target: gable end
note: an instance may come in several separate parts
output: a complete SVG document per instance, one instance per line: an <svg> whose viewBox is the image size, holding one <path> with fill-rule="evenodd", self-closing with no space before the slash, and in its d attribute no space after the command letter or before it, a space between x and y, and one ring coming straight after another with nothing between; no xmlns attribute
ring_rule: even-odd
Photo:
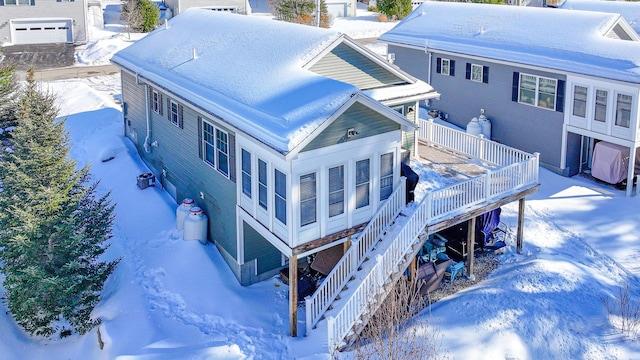
<svg viewBox="0 0 640 360"><path fill-rule="evenodd" d="M341 43L335 47L321 58L308 69L319 75L343 82L351 84L362 90L372 89L395 84L405 84L406 81L374 61L365 55L357 51L345 43Z"/></svg>
<svg viewBox="0 0 640 360"><path fill-rule="evenodd" d="M313 150L371 136L382 134L391 131L400 130L401 126L399 123L358 102L356 102L339 116L338 118L312 140L308 145L303 148L301 152ZM358 133L351 137L346 136L349 129L353 129Z"/></svg>

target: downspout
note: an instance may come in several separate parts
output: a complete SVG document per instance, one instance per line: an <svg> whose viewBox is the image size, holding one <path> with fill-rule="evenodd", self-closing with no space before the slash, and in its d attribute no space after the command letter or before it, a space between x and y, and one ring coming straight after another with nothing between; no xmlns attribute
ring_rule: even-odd
<svg viewBox="0 0 640 360"><path fill-rule="evenodd" d="M149 88L148 84L140 82L139 77L139 73L136 73L136 84L140 86L141 85L145 85L145 107L146 129L146 135L145 140L143 145L145 152L149 153L151 152L150 147L150 139L151 133L150 124L149 101Z"/></svg>
<svg viewBox="0 0 640 360"><path fill-rule="evenodd" d="M431 65L432 59L432 54L428 49L428 40L429 39L425 40L425 53L427 54L428 58L427 80L427 84L431 86L431 69L432 63ZM430 104L431 100L429 99L430 100L425 100L425 106L431 107L430 106Z"/></svg>

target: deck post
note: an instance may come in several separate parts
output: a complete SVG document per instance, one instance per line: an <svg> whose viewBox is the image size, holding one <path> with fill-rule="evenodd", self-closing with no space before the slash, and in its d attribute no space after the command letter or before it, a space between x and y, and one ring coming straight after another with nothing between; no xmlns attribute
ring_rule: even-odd
<svg viewBox="0 0 640 360"><path fill-rule="evenodd" d="M467 245L467 269L466 267L467 278L471 280L475 280L475 276L473 272L474 268L474 255L475 233L476 219L477 218L473 217L468 220Z"/></svg>
<svg viewBox="0 0 640 360"><path fill-rule="evenodd" d="M408 283L412 284L416 283L417 279L417 257L413 257L413 258L410 263L409 268L410 272L409 273L410 282Z"/></svg>
<svg viewBox="0 0 640 360"><path fill-rule="evenodd" d="M298 259L296 255L292 255L289 259L289 296L290 318L290 337L297 337L297 300L298 276L297 277L298 269Z"/></svg>
<svg viewBox="0 0 640 360"><path fill-rule="evenodd" d="M524 214L525 208L525 198L520 198L519 201L518 219L517 226L517 228L516 249L518 253L522 253L523 241Z"/></svg>
<svg viewBox="0 0 640 360"><path fill-rule="evenodd" d="M346 253L352 245L352 235L348 235L347 239L344 243L343 241L343 254L347 254Z"/></svg>

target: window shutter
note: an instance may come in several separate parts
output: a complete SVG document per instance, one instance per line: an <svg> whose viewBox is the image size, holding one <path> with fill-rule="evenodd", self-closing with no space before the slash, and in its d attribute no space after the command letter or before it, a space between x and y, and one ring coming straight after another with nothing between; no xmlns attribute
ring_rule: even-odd
<svg viewBox="0 0 640 360"><path fill-rule="evenodd" d="M229 177L231 181L235 183L236 181L236 176L235 145L235 135L231 134L228 134L229 146L228 152L229 156Z"/></svg>
<svg viewBox="0 0 640 360"><path fill-rule="evenodd" d="M149 86L147 90L148 94L148 100L149 112L152 113L154 109L153 108L154 104L153 103L153 89L150 87Z"/></svg>
<svg viewBox="0 0 640 360"><path fill-rule="evenodd" d="M470 80L471 78L471 63L466 63L466 72L465 79Z"/></svg>
<svg viewBox="0 0 640 360"><path fill-rule="evenodd" d="M563 80L558 80L556 98L556 111L559 112L563 112L564 110L564 99L565 85L565 81Z"/></svg>
<svg viewBox="0 0 640 360"><path fill-rule="evenodd" d="M164 105L163 100L163 96L160 92L159 94L159 103L158 105L159 115L163 115L163 107Z"/></svg>
<svg viewBox="0 0 640 360"><path fill-rule="evenodd" d="M455 76L455 62L454 60L450 60L450 76Z"/></svg>
<svg viewBox="0 0 640 360"><path fill-rule="evenodd" d="M436 71L437 73L441 73L441 63L442 59L438 57L437 60Z"/></svg>
<svg viewBox="0 0 640 360"><path fill-rule="evenodd" d="M519 72L513 72L512 94L512 101L517 102L518 100L519 77Z"/></svg>
<svg viewBox="0 0 640 360"><path fill-rule="evenodd" d="M202 136L202 119L199 115L197 118L198 134L198 155L200 159L203 159L203 155Z"/></svg>
<svg viewBox="0 0 640 360"><path fill-rule="evenodd" d="M482 82L484 83L488 83L489 81L489 67L487 66L483 66L483 77Z"/></svg>
<svg viewBox="0 0 640 360"><path fill-rule="evenodd" d="M169 98L167 100L167 118L170 122L172 121L171 116L172 111L171 110L171 102Z"/></svg>
<svg viewBox="0 0 640 360"><path fill-rule="evenodd" d="M178 105L178 124L181 129L183 129L183 107L182 105Z"/></svg>

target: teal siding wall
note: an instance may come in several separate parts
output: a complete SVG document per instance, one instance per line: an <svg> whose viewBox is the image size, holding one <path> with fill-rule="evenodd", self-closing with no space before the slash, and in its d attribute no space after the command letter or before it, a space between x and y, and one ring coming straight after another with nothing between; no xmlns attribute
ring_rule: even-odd
<svg viewBox="0 0 640 360"><path fill-rule="evenodd" d="M245 250L244 257L245 257L244 261L247 262L251 261L257 258L258 274L281 267L281 253L274 247L247 223L243 222L244 242Z"/></svg>
<svg viewBox="0 0 640 360"><path fill-rule="evenodd" d="M400 125L381 114L359 103L355 103L342 114L320 134L309 143L302 151L308 151L366 137L373 136L400 129ZM355 129L359 134L349 139L346 135L349 128Z"/></svg>
<svg viewBox="0 0 640 360"><path fill-rule="evenodd" d="M405 81L372 60L345 44L341 44L337 46L316 63L310 67L310 70L320 75L351 84L363 90L381 87L386 85L406 83Z"/></svg>
<svg viewBox="0 0 640 360"><path fill-rule="evenodd" d="M136 129L138 136L137 145L139 153L161 182L168 180L176 187L177 203L186 197L194 198L198 206L202 207L209 218L209 239L215 241L230 254L235 257L237 253L236 208L236 184L204 162L199 157L198 115L203 115L184 105L184 101L173 97L173 101L183 105L183 129L175 125L167 118L167 103L172 97L162 89L151 87L163 95L163 115L151 111L151 142L157 142L157 146L152 146L150 154L144 151L143 146L146 131L144 87L135 85L135 77L122 75L127 79L123 82L123 99L127 104L127 118ZM222 130L229 131L209 117L204 117ZM163 169L166 175L162 177ZM201 192L205 199L199 196Z"/></svg>
<svg viewBox="0 0 640 360"><path fill-rule="evenodd" d="M140 154L144 153L143 145L146 134L145 105L145 87L136 85L136 81L134 76L125 72L121 72L122 90L122 95L125 112L125 117L126 135L136 146Z"/></svg>

